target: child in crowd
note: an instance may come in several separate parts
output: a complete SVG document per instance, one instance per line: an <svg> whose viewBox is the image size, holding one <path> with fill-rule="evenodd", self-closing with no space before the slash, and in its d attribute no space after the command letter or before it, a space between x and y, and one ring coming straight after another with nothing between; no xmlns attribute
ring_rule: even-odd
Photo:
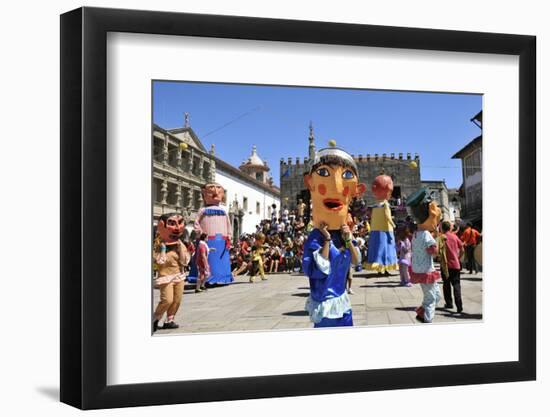
<svg viewBox="0 0 550 417"><path fill-rule="evenodd" d="M206 242L208 235L205 233L200 233L198 244L196 250L195 260L197 267L198 273L198 277L196 283L195 292L198 293L202 292L206 290L206 281L210 274L210 267L208 261L209 248Z"/></svg>
<svg viewBox="0 0 550 417"><path fill-rule="evenodd" d="M284 256L285 264L285 272L289 272L288 273L292 272L292 271L294 267L294 263L293 258L294 256L291 245L287 245L285 248Z"/></svg>
<svg viewBox="0 0 550 417"><path fill-rule="evenodd" d="M421 322L426 323L431 323L435 315L435 309L441 297L440 294L438 281L441 275L435 269L433 261L433 257L437 252L437 244L431 233L436 230L438 224L441 216L441 211L435 201L431 201L431 196L425 187L411 194L407 200L407 206L409 206L417 222L417 229L414 233L412 243L411 276L411 282L420 284L423 292L423 298L422 305L416 309L417 314L416 319Z"/></svg>
<svg viewBox="0 0 550 417"><path fill-rule="evenodd" d="M398 256L399 267L400 271L400 282L402 286L406 286L409 287L413 285L410 282L409 268L411 264L412 250L411 243L409 237L410 233L407 227L402 227L397 230L397 235L396 248Z"/></svg>

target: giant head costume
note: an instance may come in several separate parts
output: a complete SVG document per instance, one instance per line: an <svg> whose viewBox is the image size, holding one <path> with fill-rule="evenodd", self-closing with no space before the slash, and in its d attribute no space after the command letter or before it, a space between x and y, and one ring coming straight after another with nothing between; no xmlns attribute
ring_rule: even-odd
<svg viewBox="0 0 550 417"><path fill-rule="evenodd" d="M372 184L372 192L375 198L380 201L389 199L391 196L394 188L392 179L389 175L381 175L377 176L374 180Z"/></svg>
<svg viewBox="0 0 550 417"><path fill-rule="evenodd" d="M416 221L419 230L423 230L434 231L439 223L441 216L441 211L436 202L431 199L431 195L427 188L421 188L409 196L407 200L407 205L410 209L412 214Z"/></svg>
<svg viewBox="0 0 550 417"><path fill-rule="evenodd" d="M329 230L336 230L346 223L348 216L348 209L351 201L365 192L366 188L365 184L359 183L357 166L352 156L342 149L336 147L336 143L331 141L328 148L321 149L317 152L308 172L304 176L304 182L311 194L312 216L313 224L318 228L323 222L328 225Z"/></svg>
<svg viewBox="0 0 550 417"><path fill-rule="evenodd" d="M158 223L157 229L160 236L163 241L168 245L177 243L178 239L183 235L185 226L184 219L182 215L177 213L168 213L160 216Z"/></svg>
<svg viewBox="0 0 550 417"><path fill-rule="evenodd" d="M202 188L202 195L206 206L219 205L223 201L225 192L223 187L217 183L206 183Z"/></svg>

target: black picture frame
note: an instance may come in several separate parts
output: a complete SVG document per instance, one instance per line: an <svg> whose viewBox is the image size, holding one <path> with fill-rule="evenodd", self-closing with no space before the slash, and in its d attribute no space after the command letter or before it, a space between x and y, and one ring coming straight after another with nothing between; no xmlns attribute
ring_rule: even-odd
<svg viewBox="0 0 550 417"><path fill-rule="evenodd" d="M91 409L336 393L534 380L536 376L536 237L532 231L536 229L536 38L532 36L273 19L147 11L93 8L84 7L61 15L61 323L61 401L82 409ZM311 43L515 55L519 57L519 215L522 220L519 235L519 356L519 361L490 363L247 377L108 386L106 382L107 368L107 244L107 109L106 41L108 32L120 32Z"/></svg>

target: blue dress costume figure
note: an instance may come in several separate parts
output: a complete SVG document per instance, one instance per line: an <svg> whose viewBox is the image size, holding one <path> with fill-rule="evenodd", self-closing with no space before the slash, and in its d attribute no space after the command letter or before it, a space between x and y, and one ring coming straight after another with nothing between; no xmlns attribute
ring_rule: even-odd
<svg viewBox="0 0 550 417"><path fill-rule="evenodd" d="M389 274L389 271L399 269L396 250L394 232L395 225L393 221L390 207L387 199L390 198L393 190L393 182L390 176L384 175L379 175L374 180L372 186L372 191L374 196L377 200L377 204L371 208L371 214L370 231L367 252L366 269L375 271L381 273Z"/></svg>
<svg viewBox="0 0 550 417"><path fill-rule="evenodd" d="M366 186L358 182L356 162L351 155L336 146L335 141L329 141L329 147L316 152L304 177L304 182L310 193L312 224L312 228L305 243L302 264L304 272L309 277L310 291L305 307L315 328L326 327L353 326L351 303L346 290L346 282L352 263L356 265L360 264L360 254L348 223L350 203L365 191Z"/></svg>
<svg viewBox="0 0 550 417"><path fill-rule="evenodd" d="M331 242L329 252L329 259L325 259L321 256L320 252L325 240L319 229L313 229L304 245L303 266L304 273L309 277L310 289L310 295L306 302L306 308L315 327L353 326L351 303L346 290L346 279L351 263L351 254L349 248L345 248L345 244L341 236L340 230L331 232Z"/></svg>
<svg viewBox="0 0 550 417"><path fill-rule="evenodd" d="M205 233L208 236L206 242L210 250L208 256L208 261L210 269L210 275L205 282L208 284L230 284L234 279L231 273L230 258L230 246L232 230L229 218L225 208L220 205L224 195L224 190L222 186L216 183L208 183L203 187L202 194L206 206L199 209L194 224L194 229L197 234ZM186 280L191 283L197 283L198 272L194 256L191 263L190 273Z"/></svg>

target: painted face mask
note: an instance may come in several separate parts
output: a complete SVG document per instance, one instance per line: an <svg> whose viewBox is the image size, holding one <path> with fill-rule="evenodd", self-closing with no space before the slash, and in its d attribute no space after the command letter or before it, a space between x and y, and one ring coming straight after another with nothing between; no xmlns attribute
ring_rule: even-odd
<svg viewBox="0 0 550 417"><path fill-rule="evenodd" d="M441 210L435 201L431 201L428 206L428 218L424 222L419 225L419 228L430 231L435 231L440 221L441 217Z"/></svg>
<svg viewBox="0 0 550 417"><path fill-rule="evenodd" d="M157 229L162 240L167 244L175 244L179 238L183 235L184 231L184 220L182 216L178 214L169 214L167 215L163 215L159 220Z"/></svg>
<svg viewBox="0 0 550 417"><path fill-rule="evenodd" d="M310 173L304 176L305 184L311 193L312 215L314 227L319 227L325 222L330 230L336 230L346 223L348 216L348 207L353 198L362 194L366 189L365 185L358 182L357 171L353 157L334 145L330 148L321 149L314 159Z"/></svg>
<svg viewBox="0 0 550 417"><path fill-rule="evenodd" d="M434 231L436 228L441 218L441 211L436 202L431 200L431 196L427 188L422 188L411 194L407 200L407 206L410 207L413 217L415 217L419 229L423 230Z"/></svg>
<svg viewBox="0 0 550 417"><path fill-rule="evenodd" d="M216 183L208 183L203 187L202 194L204 201L207 206L212 205L219 205L223 201L224 195L224 188L220 185Z"/></svg>

